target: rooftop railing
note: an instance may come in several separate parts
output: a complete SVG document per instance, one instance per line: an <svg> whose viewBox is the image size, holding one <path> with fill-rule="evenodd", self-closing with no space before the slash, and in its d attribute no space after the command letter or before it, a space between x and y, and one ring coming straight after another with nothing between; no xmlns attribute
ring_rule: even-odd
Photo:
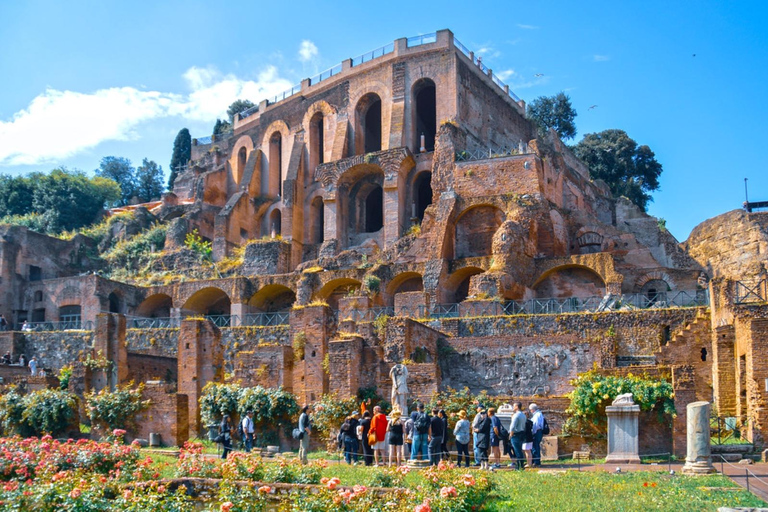
<svg viewBox="0 0 768 512"><path fill-rule="evenodd" d="M244 119L256 113L259 109L258 105L255 105L239 113L240 119Z"/></svg>
<svg viewBox="0 0 768 512"><path fill-rule="evenodd" d="M528 153L528 148L526 143L520 143L517 147L483 148L479 148L471 150L465 150L456 152L455 158L457 162L481 160L507 157Z"/></svg>
<svg viewBox="0 0 768 512"><path fill-rule="evenodd" d="M273 98L269 99L269 103L276 103L294 95L301 91L301 84L293 86L289 89L277 95Z"/></svg>
<svg viewBox="0 0 768 512"><path fill-rule="evenodd" d="M351 59L353 67L364 63L387 54L394 52L394 43L390 43L388 44L373 50L357 56Z"/></svg>
<svg viewBox="0 0 768 512"><path fill-rule="evenodd" d="M70 321L50 322L46 321L40 322L28 322L25 329L22 325L22 330L28 332L58 331L77 330L93 330L93 321L69 320Z"/></svg>
<svg viewBox="0 0 768 512"><path fill-rule="evenodd" d="M153 318L135 317L126 317L126 327L129 329L143 329L166 328L179 328L180 324L180 318L166 317Z"/></svg>
<svg viewBox="0 0 768 512"><path fill-rule="evenodd" d="M437 33L431 33L430 34L426 34L410 37L407 38L407 47L414 47L426 44L435 43L437 40Z"/></svg>
<svg viewBox="0 0 768 512"><path fill-rule="evenodd" d="M335 75L340 73L342 70L342 64L337 64L337 65L322 72L310 78L310 85L314 85Z"/></svg>
<svg viewBox="0 0 768 512"><path fill-rule="evenodd" d="M746 281L737 281L735 285L735 289L734 304L744 304L768 302L768 279L762 278L764 279L758 279Z"/></svg>
<svg viewBox="0 0 768 512"><path fill-rule="evenodd" d="M267 327L285 325L289 325L290 315L290 311L282 311L280 312L271 312L247 314L243 316L241 325L246 326L258 326Z"/></svg>
<svg viewBox="0 0 768 512"><path fill-rule="evenodd" d="M207 136L205 137L197 137L195 138L197 142L198 145L204 145L211 144L213 139L212 136Z"/></svg>

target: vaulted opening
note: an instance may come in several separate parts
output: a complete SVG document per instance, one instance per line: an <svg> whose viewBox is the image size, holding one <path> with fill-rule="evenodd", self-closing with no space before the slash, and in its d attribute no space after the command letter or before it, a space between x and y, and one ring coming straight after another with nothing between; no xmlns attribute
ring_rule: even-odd
<svg viewBox="0 0 768 512"><path fill-rule="evenodd" d="M310 152L309 156L310 162L310 170L314 170L317 165L324 163L324 119L321 112L317 112L310 120Z"/></svg>
<svg viewBox="0 0 768 512"><path fill-rule="evenodd" d="M282 164L282 137L280 132L274 132L270 138L269 147L268 165L269 167L269 182L268 194L275 196L281 196L282 192L281 188L282 184L281 176Z"/></svg>
<svg viewBox="0 0 768 512"><path fill-rule="evenodd" d="M423 219L426 208L432 204L432 192L431 181L432 173L428 171L424 171L417 176L414 185L414 190L413 194L414 198L416 219L417 217L420 223Z"/></svg>
<svg viewBox="0 0 768 512"><path fill-rule="evenodd" d="M321 244L324 240L324 205L322 197L318 196L312 200L310 207L310 216L309 243L314 244Z"/></svg>
<svg viewBox="0 0 768 512"><path fill-rule="evenodd" d="M420 151L421 143L421 135L424 135L425 141L424 145L427 152L434 151L436 132L436 90L434 82L429 79L422 79L415 84L412 90L412 96L414 103L415 123L413 152L416 153Z"/></svg>
<svg viewBox="0 0 768 512"><path fill-rule="evenodd" d="M365 200L365 232L372 233L379 231L383 226L383 192L381 186L377 185L369 192Z"/></svg>
<svg viewBox="0 0 768 512"><path fill-rule="evenodd" d="M382 150L382 107L380 97L374 93L370 93L362 97L356 106L355 154L365 154Z"/></svg>

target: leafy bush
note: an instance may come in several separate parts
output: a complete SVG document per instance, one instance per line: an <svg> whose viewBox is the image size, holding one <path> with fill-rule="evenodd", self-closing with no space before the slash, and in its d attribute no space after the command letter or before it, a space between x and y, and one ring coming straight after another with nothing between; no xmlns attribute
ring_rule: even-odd
<svg viewBox="0 0 768 512"><path fill-rule="evenodd" d="M164 246L167 226L162 224L155 224L151 228L140 233L128 239L119 241L114 247L104 254L104 259L114 268L137 268L145 265L153 261L151 255L162 250Z"/></svg>
<svg viewBox="0 0 768 512"><path fill-rule="evenodd" d="M0 224L4 224L16 226L21 226L40 233L46 233L47 229L45 219L42 214L36 213L30 213L22 215L9 215L5 216L0 219Z"/></svg>
<svg viewBox="0 0 768 512"><path fill-rule="evenodd" d="M210 382L202 389L202 396L200 400L200 408L202 421L206 425L216 424L220 423L224 415L233 415L237 412L241 389L239 385Z"/></svg>
<svg viewBox="0 0 768 512"><path fill-rule="evenodd" d="M632 393L635 403L640 405L641 410L649 411L655 409L659 411L661 420L663 415L676 416L673 386L667 381L629 374L625 376L605 376L591 369L570 382L574 389L569 395L570 405L566 412L570 415L564 426L564 432L575 434L603 434L605 430L605 407L621 394Z"/></svg>
<svg viewBox="0 0 768 512"><path fill-rule="evenodd" d="M64 390L68 389L70 379L73 373L73 367L70 365L66 365L61 368L59 373L59 377L60 389Z"/></svg>
<svg viewBox="0 0 768 512"><path fill-rule="evenodd" d="M25 395L20 394L17 387L11 387L0 399L0 422L6 435L17 433L24 436L48 434L55 435L63 433L69 425L74 416L77 409L77 399L75 395L66 391L46 389L32 392Z"/></svg>
<svg viewBox="0 0 768 512"><path fill-rule="evenodd" d="M380 289L381 283L381 279L374 275L370 274L366 275L363 281L364 287L372 294L376 294Z"/></svg>
<svg viewBox="0 0 768 512"><path fill-rule="evenodd" d="M314 429L329 436L340 427L346 417L350 412L358 409L358 403L356 398L341 399L338 395L334 393L320 395L320 400L315 403L312 421Z"/></svg>
<svg viewBox="0 0 768 512"><path fill-rule="evenodd" d="M111 432L115 429L125 429L133 421L136 414L150 405L150 400L142 400L144 385L140 384L137 388L133 388L132 383L122 387L118 387L114 392L104 388L98 393L91 392L85 396L86 403L88 407L90 419L93 425L102 426Z"/></svg>
<svg viewBox="0 0 768 512"><path fill-rule="evenodd" d="M212 243L204 240L199 234L197 229L196 229L186 235L185 240L185 246L189 249L201 256L205 260L210 260L212 253Z"/></svg>
<svg viewBox="0 0 768 512"><path fill-rule="evenodd" d="M475 403L479 401L486 407L497 407L502 404L496 398L488 395L485 389L478 394L474 394L466 387L459 391L449 387L444 391L440 391L433 394L430 401L426 406L429 411L433 408L444 409L449 416L456 414L461 410L465 410L469 416L473 416L476 408Z"/></svg>

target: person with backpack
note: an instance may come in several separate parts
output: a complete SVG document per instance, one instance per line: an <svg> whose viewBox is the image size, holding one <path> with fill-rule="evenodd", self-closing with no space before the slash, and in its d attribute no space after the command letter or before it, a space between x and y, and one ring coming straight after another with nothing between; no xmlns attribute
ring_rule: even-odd
<svg viewBox="0 0 768 512"><path fill-rule="evenodd" d="M515 402L513 405L513 415L511 419L511 440L513 451L511 455L515 460L517 470L518 469L523 469L524 465L523 460L524 455L523 444L525 442L526 430L526 422L528 421L523 410L522 402Z"/></svg>
<svg viewBox="0 0 768 512"><path fill-rule="evenodd" d="M477 437L476 428L481 417L481 413L484 409L482 403L476 401L476 415L473 420L471 426L472 432L473 444L474 466L480 466L480 452L477 446Z"/></svg>
<svg viewBox="0 0 768 512"><path fill-rule="evenodd" d="M496 409L492 407L487 410L491 422L490 443L493 462L492 467L499 468L501 460L500 445L502 441L502 436L501 431L503 427L500 420L496 414Z"/></svg>
<svg viewBox="0 0 768 512"><path fill-rule="evenodd" d="M346 462L350 465L358 463L358 446L356 432L357 421L353 415L349 415L341 426L339 436L344 448L344 455Z"/></svg>
<svg viewBox="0 0 768 512"><path fill-rule="evenodd" d="M371 412L367 410L363 414L363 418L360 423L361 431L364 462L366 466L372 466L374 459L373 450L369 442L369 433L371 426Z"/></svg>
<svg viewBox="0 0 768 512"><path fill-rule="evenodd" d="M371 426L369 432L369 442L374 453L374 461L377 466L383 466L386 462L385 458L386 436L388 421L386 416L382 411L381 407L377 405L374 408L374 414L371 422Z"/></svg>
<svg viewBox="0 0 768 512"><path fill-rule="evenodd" d="M454 428L454 433L458 456L457 468L461 466L462 458L463 453L465 460L465 467L469 467L470 461L468 449L468 445L470 440L470 422L466 419L467 415L465 410L461 410L459 413L459 419Z"/></svg>
<svg viewBox="0 0 768 512"><path fill-rule="evenodd" d="M430 419L424 410L424 404L420 403L417 408L417 415L414 421L414 430L411 457L411 460L417 460L417 455L419 455L425 459L428 458L428 442L430 426Z"/></svg>
<svg viewBox="0 0 768 512"><path fill-rule="evenodd" d="M491 421L483 407L479 413L479 418L473 430L477 434L475 446L478 452L481 469L490 469L488 462L488 451L490 444Z"/></svg>
<svg viewBox="0 0 768 512"><path fill-rule="evenodd" d="M442 443L445 432L443 419L439 415L439 410L435 407L432 411L432 416L430 420L430 425L428 434L428 448L430 463L432 465L437 465L440 461L442 457Z"/></svg>
<svg viewBox="0 0 768 512"><path fill-rule="evenodd" d="M533 467L541 467L541 443L543 436L549 434L549 428L543 414L536 403L531 403L529 406L529 410L531 414L533 444L532 445L532 451Z"/></svg>
<svg viewBox="0 0 768 512"><path fill-rule="evenodd" d="M307 464L308 460L309 440L311 432L311 422L309 414L310 410L310 406L305 404L302 408L298 424L298 429L301 433L299 455L300 460L302 464Z"/></svg>
<svg viewBox="0 0 768 512"><path fill-rule="evenodd" d="M248 454L253 449L254 434L253 411L247 410L245 417L240 421L239 430L240 437L243 441L245 450Z"/></svg>
<svg viewBox="0 0 768 512"><path fill-rule="evenodd" d="M232 426L229 415L224 415L219 427L219 435L218 439L222 446L222 451L221 458L226 459L228 455L232 450Z"/></svg>

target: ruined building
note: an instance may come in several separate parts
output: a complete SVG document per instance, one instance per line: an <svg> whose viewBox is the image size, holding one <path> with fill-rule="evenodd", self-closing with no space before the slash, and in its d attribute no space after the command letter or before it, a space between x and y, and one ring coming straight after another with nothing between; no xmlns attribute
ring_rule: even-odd
<svg viewBox="0 0 768 512"><path fill-rule="evenodd" d="M541 134L525 115L525 105L448 30L402 40L349 60L236 116L233 133L194 140L192 159L160 206L136 213L168 223L164 260L169 266L182 265L185 235L195 230L212 244L216 263L242 255L242 264L214 279L178 281L148 288L101 278L84 255L94 244L85 236L62 242L18 228L4 228L0 245L3 290L0 309L17 326L26 319L40 330L3 334L1 348L36 356L53 371L99 348L115 364L114 381L161 381L149 387L159 410L142 427L169 421L179 436L200 430L197 398L206 382L228 378L250 385L283 386L308 402L330 392L353 396L361 387L377 386L383 396L389 395L389 368L398 361L408 363L411 392L422 399L447 386L519 397L536 396L555 419L564 411L570 379L595 366L607 372L644 372L673 381L679 415L673 424L675 452L684 452L685 403L713 397L721 413L741 417L755 441L768 433L763 379L767 378L765 268L759 263L768 243L767 214L731 212L738 220L716 218L706 222L682 245L653 219L625 199L613 199L606 184L590 180L588 170L553 133ZM83 390L96 385L88 367L78 374ZM749 282L756 291L741 301L734 295ZM752 254L736 241L749 232Z"/></svg>

